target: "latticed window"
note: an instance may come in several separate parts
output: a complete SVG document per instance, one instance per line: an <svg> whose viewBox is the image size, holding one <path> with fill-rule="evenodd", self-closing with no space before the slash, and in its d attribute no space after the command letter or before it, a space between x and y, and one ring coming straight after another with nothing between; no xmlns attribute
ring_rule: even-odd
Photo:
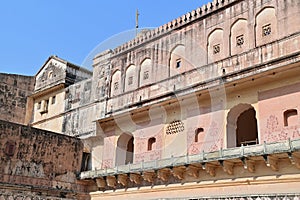
<svg viewBox="0 0 300 200"><path fill-rule="evenodd" d="M220 53L220 44L216 44L218 45L214 45L213 48L213 54L217 54Z"/></svg>
<svg viewBox="0 0 300 200"><path fill-rule="evenodd" d="M267 36L271 34L271 24L268 24L262 27L262 34L263 36Z"/></svg>
<svg viewBox="0 0 300 200"><path fill-rule="evenodd" d="M167 135L174 134L176 134L184 131L184 125L182 121L178 120L171 122L168 126L166 132Z"/></svg>
<svg viewBox="0 0 300 200"><path fill-rule="evenodd" d="M242 46L244 43L244 35L239 35L241 36L236 37L236 45L238 46Z"/></svg>
<svg viewBox="0 0 300 200"><path fill-rule="evenodd" d="M119 82L115 82L114 85L114 90L118 90L119 88Z"/></svg>
<svg viewBox="0 0 300 200"><path fill-rule="evenodd" d="M131 75L128 79L128 85L132 85L133 83L133 77Z"/></svg>
<svg viewBox="0 0 300 200"><path fill-rule="evenodd" d="M144 81L145 80L149 79L149 71L145 71L143 77Z"/></svg>

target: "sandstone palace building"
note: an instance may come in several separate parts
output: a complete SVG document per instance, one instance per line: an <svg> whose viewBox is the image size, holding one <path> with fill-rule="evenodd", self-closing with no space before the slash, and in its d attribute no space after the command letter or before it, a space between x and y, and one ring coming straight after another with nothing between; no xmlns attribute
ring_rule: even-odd
<svg viewBox="0 0 300 200"><path fill-rule="evenodd" d="M300 0L216 0L194 10L155 29L142 31L132 40L114 49L106 50L93 58L93 72L55 56L50 56L33 78L19 75L0 74L0 153L1 157L0 174L0 200L89 199L97 200L134 199L183 199L187 200L202 199L286 199L295 200L300 198Z"/></svg>

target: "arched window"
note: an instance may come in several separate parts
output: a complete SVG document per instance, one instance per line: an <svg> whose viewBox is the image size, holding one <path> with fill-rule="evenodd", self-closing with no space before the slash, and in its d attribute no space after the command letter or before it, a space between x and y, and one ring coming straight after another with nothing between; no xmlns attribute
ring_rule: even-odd
<svg viewBox="0 0 300 200"><path fill-rule="evenodd" d="M199 138L200 134L204 132L204 129L202 128L197 128L195 131L195 135L194 142L198 142L201 140Z"/></svg>
<svg viewBox="0 0 300 200"><path fill-rule="evenodd" d="M81 167L81 171L88 171L92 169L91 162L91 154L86 152L83 152L82 159Z"/></svg>
<svg viewBox="0 0 300 200"><path fill-rule="evenodd" d="M132 135L127 133L123 133L123 134L119 136L117 143L116 158L116 166L132 163L133 163L134 145L134 139Z"/></svg>
<svg viewBox="0 0 300 200"><path fill-rule="evenodd" d="M295 125L297 124L298 118L297 116L298 114L296 109L289 109L291 110L286 110L284 113L284 126L288 126Z"/></svg>
<svg viewBox="0 0 300 200"><path fill-rule="evenodd" d="M227 147L229 148L234 147L238 147L244 145L250 145L257 144L258 142L258 135L257 122L255 109L249 104L238 104L229 111L227 118Z"/></svg>
<svg viewBox="0 0 300 200"><path fill-rule="evenodd" d="M148 144L148 151L149 151L153 150L153 146L156 142L156 138L152 137L150 139L149 137Z"/></svg>
<svg viewBox="0 0 300 200"><path fill-rule="evenodd" d="M48 79L52 79L53 77L53 72L51 70L48 74Z"/></svg>

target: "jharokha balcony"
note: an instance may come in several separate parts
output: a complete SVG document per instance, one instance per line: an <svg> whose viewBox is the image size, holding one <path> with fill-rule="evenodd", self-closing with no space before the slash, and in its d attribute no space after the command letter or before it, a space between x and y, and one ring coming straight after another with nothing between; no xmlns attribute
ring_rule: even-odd
<svg viewBox="0 0 300 200"><path fill-rule="evenodd" d="M253 184L257 181L255 177L259 176L260 171L267 170L269 174L280 176L280 170L289 167L294 167L300 169L300 140L289 140L279 142L250 145L218 150L213 152L201 152L200 154L177 157L171 157L171 158L118 166L111 168L88 171L81 172L79 179L86 181L91 181L95 182L100 191L134 188L147 187L154 187L159 185L184 184L189 184L189 182L194 182L198 183L205 182L215 183L231 177L231 179L246 178L241 180L246 184Z"/></svg>

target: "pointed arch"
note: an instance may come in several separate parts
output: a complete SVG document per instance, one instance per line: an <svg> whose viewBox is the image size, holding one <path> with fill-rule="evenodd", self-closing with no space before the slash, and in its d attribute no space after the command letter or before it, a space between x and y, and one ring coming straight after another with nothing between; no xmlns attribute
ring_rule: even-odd
<svg viewBox="0 0 300 200"><path fill-rule="evenodd" d="M169 65L170 73L169 71L170 76L174 76L179 74L185 71L186 71L187 65L186 67L187 61L186 63L185 46L182 44L178 44L172 49L170 53Z"/></svg>
<svg viewBox="0 0 300 200"><path fill-rule="evenodd" d="M141 63L139 79L140 79L140 84L138 85L143 86L151 83L152 79L152 62L150 58L145 58Z"/></svg>
<svg viewBox="0 0 300 200"><path fill-rule="evenodd" d="M112 76L111 83L111 96L113 96L117 95L121 93L121 72L120 70L116 70L113 74Z"/></svg>
<svg viewBox="0 0 300 200"><path fill-rule="evenodd" d="M150 151L154 149L154 147L153 149L155 142L156 144L156 138L154 137L152 137L148 139L148 151Z"/></svg>
<svg viewBox="0 0 300 200"><path fill-rule="evenodd" d="M285 127L290 126L297 125L298 123L298 113L296 109L290 109L285 111L284 110L283 116L284 114L284 125Z"/></svg>
<svg viewBox="0 0 300 200"><path fill-rule="evenodd" d="M120 135L117 142L116 157L115 165L117 166L126 164L133 163L134 147L134 136L129 133L124 133Z"/></svg>
<svg viewBox="0 0 300 200"><path fill-rule="evenodd" d="M256 112L254 108L249 104L238 104L230 110L227 116L227 146L228 148L235 147L243 145L249 145L258 143L258 134L257 125Z"/></svg>
<svg viewBox="0 0 300 200"><path fill-rule="evenodd" d="M137 81L136 70L136 66L133 64L132 64L128 66L125 72L125 92L128 91L133 90L137 88Z"/></svg>
<svg viewBox="0 0 300 200"><path fill-rule="evenodd" d="M254 25L255 31L255 37L256 46L259 46L270 42L276 39L277 39L277 20L276 11L274 7L267 6L269 7L265 7L258 12L255 17L255 27Z"/></svg>
<svg viewBox="0 0 300 200"><path fill-rule="evenodd" d="M240 53L249 49L249 41L248 24L247 20L243 18L239 18L231 25L230 40L230 51L231 55L234 55Z"/></svg>
<svg viewBox="0 0 300 200"><path fill-rule="evenodd" d="M219 60L224 57L225 54L224 53L224 33L223 29L219 28L216 28L208 34L207 43L207 48L208 56L207 61L208 63Z"/></svg>

